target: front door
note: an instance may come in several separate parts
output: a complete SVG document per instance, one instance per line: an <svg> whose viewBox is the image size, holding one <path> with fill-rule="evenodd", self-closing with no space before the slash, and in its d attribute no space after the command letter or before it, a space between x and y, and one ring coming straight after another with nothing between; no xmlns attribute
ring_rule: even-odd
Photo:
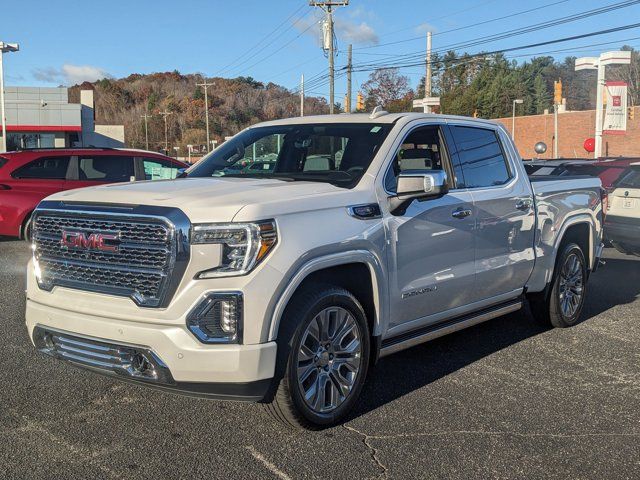
<svg viewBox="0 0 640 480"><path fill-rule="evenodd" d="M446 170L450 179L450 192L440 198L422 201L414 200L404 214L396 216L390 215L385 219L389 243L388 263L390 275L390 305L389 334L393 335L436 322L450 310L467 305L470 301L474 285L474 209L471 194L463 190L455 190L455 178L440 125L429 125L416 128L407 135L385 178L385 189L394 194L397 175L404 170Z"/></svg>

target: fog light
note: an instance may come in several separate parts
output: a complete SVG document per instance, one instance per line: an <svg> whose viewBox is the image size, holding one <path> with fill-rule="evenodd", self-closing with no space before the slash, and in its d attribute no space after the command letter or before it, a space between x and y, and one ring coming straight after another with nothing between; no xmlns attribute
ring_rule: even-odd
<svg viewBox="0 0 640 480"><path fill-rule="evenodd" d="M241 339L242 315L242 293L230 292L228 293L211 293L206 296L187 317L187 325L190 331L203 343L240 343Z"/></svg>
<svg viewBox="0 0 640 480"><path fill-rule="evenodd" d="M229 334L235 334L237 329L236 302L227 300L220 300L221 315L220 326L223 331Z"/></svg>

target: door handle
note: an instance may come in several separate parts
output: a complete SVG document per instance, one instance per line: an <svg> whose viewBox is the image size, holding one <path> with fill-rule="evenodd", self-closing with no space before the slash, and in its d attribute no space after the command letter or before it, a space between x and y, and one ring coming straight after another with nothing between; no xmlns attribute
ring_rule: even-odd
<svg viewBox="0 0 640 480"><path fill-rule="evenodd" d="M461 219L468 217L472 214L472 211L469 209L458 208L452 212L452 217L456 218Z"/></svg>
<svg viewBox="0 0 640 480"><path fill-rule="evenodd" d="M520 200L515 204L516 209L523 211L528 211L532 206L532 200L530 199L522 199L524 200Z"/></svg>

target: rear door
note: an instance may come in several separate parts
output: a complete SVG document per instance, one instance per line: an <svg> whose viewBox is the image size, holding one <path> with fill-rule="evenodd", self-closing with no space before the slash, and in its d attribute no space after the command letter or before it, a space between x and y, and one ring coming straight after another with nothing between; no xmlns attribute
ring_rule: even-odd
<svg viewBox="0 0 640 480"><path fill-rule="evenodd" d="M462 123L450 125L450 132L456 147L456 155L462 172L464 188L472 195L475 208L475 261L476 283L473 294L474 301L484 301L494 298L498 301L504 297L517 296L532 272L534 259L535 212L531 186L522 169L517 167L515 151L501 129Z"/></svg>
<svg viewBox="0 0 640 480"><path fill-rule="evenodd" d="M66 188L68 189L99 185L106 183L114 183L127 182L135 180L134 157L127 155L110 155L86 154L75 157L73 162L71 178L67 183Z"/></svg>

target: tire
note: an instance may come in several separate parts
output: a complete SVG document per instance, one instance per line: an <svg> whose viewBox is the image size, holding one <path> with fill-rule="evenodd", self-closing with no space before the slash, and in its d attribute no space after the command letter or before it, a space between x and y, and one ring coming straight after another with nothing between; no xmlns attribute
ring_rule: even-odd
<svg viewBox="0 0 640 480"><path fill-rule="evenodd" d="M582 250L576 243L568 243L561 246L548 294L530 298L530 304L532 313L537 320L557 328L565 328L575 325L580 317L586 296L587 276L586 260Z"/></svg>
<svg viewBox="0 0 640 480"><path fill-rule="evenodd" d="M365 312L355 296L343 288L328 285L315 285L296 294L285 310L278 334L278 356L273 386L265 407L268 413L279 421L292 428L318 430L339 424L352 409L360 394L367 375L370 347L370 335ZM322 337L319 343L316 337Z"/></svg>

